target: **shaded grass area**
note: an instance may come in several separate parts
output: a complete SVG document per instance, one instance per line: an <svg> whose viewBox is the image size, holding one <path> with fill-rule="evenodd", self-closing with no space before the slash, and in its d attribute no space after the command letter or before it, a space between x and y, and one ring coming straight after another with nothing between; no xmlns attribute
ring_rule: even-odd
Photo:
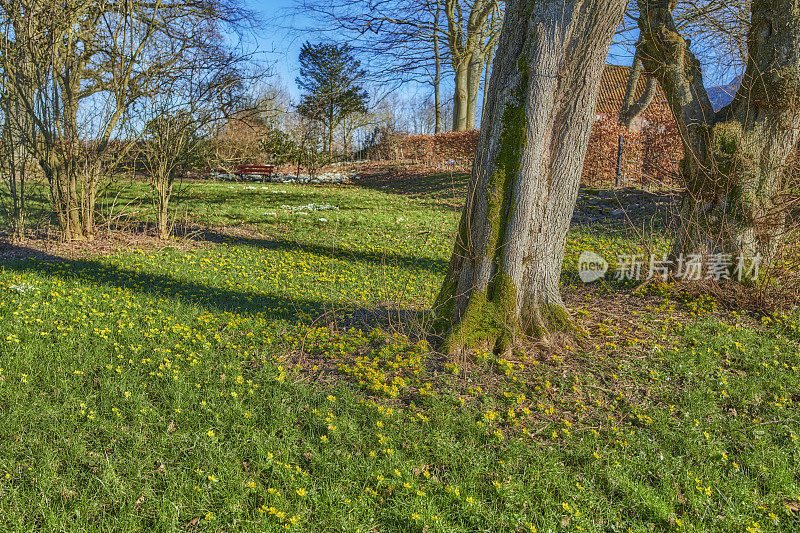
<svg viewBox="0 0 800 533"><path fill-rule="evenodd" d="M193 219L211 226L194 236L210 245L194 249L129 250L108 256L68 260L49 256L0 264L0 520L5 530L242 531L672 531L792 531L800 528L799 320L791 315L754 318L718 312L710 299L679 297L656 285L639 295L616 281L587 289L575 282L575 260L587 248L609 257L639 251L642 243L631 234L607 232L592 224L571 230L565 262L565 292L587 337L537 345L503 358L482 351L454 361L432 352L424 339L425 309L432 302L445 269L457 214L420 191L419 197L355 187L269 186L255 190L229 184L196 183L186 192ZM280 206L312 203L340 208L299 215ZM380 308L410 312L387 322ZM666 246L662 235L647 237L656 251ZM339 312L352 320L332 319Z"/></svg>

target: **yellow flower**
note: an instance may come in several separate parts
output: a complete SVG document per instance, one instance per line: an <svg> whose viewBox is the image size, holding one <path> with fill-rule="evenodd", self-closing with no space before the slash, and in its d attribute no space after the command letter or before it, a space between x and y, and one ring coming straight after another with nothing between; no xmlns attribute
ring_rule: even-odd
<svg viewBox="0 0 800 533"><path fill-rule="evenodd" d="M305 497L307 493L307 492L304 488L300 488L296 490L297 495L301 497Z"/></svg>

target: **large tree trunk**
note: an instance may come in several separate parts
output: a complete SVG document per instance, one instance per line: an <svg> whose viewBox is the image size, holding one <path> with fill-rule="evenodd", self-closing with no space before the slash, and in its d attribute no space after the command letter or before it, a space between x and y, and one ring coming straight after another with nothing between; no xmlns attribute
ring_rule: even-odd
<svg viewBox="0 0 800 533"><path fill-rule="evenodd" d="M488 100L489 89L489 85L492 62L493 54L493 50L489 49L485 62L484 86L481 116L482 122L485 115L486 104Z"/></svg>
<svg viewBox="0 0 800 533"><path fill-rule="evenodd" d="M476 115L478 96L480 89L480 83L483 71L484 60L484 56L476 52L473 52L468 63L467 76L467 105L466 130L472 130L476 128Z"/></svg>
<svg viewBox="0 0 800 533"><path fill-rule="evenodd" d="M485 118L482 123L467 199L448 272L435 305L442 329L447 330L446 349L452 353L476 346L503 351L524 335L540 336L553 329L569 328L572 322L558 293L567 232L577 195L584 156L593 119L600 79L612 36L625 8L625 0L509 0L492 74Z"/></svg>
<svg viewBox="0 0 800 533"><path fill-rule="evenodd" d="M659 80L681 131L686 155L680 167L688 190L682 201L672 253L676 261L681 255L719 253L762 257L762 265L772 260L785 232L786 217L778 198L786 185L788 159L800 136L800 16L795 3L789 0L754 0L751 5L751 24L748 37L748 63L739 89L732 103L715 114L705 91L699 64L689 49L689 43L677 30L670 10L675 6L667 1L639 0L641 38L637 46L645 71Z"/></svg>
<svg viewBox="0 0 800 533"><path fill-rule="evenodd" d="M442 113L440 92L442 67L439 45L439 23L441 8L441 0L436 0L436 7L434 19L433 34L433 42L435 65L434 90L435 134L442 133L443 129L442 120Z"/></svg>
<svg viewBox="0 0 800 533"><path fill-rule="evenodd" d="M455 74L455 85L453 101L453 131L465 131L467 127L468 91L468 62L454 64Z"/></svg>

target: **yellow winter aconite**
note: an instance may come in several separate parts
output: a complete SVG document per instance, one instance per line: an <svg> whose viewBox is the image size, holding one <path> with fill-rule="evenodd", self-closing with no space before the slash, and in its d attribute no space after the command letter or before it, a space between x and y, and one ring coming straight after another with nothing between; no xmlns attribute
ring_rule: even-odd
<svg viewBox="0 0 800 533"><path fill-rule="evenodd" d="M87 530L113 524L121 530L206 529L216 531L340 530L523 531L622 529L789 531L800 517L794 482L799 445L800 315L776 313L765 318L729 312L715 301L664 283L637 288L611 281L601 286L577 285L574 265L581 250L592 249L608 257L633 251L639 244L620 234L592 226L570 229L565 259L564 295L584 336L495 353L491 348L449 357L439 353L429 311L449 263L460 206L441 194L459 175L426 176L415 194L351 184L334 187L270 184L252 191L239 184L192 182L186 188L187 207L197 222L220 225L192 238L84 258L45 257L0 263L0 513L10 529L31 530L62 522ZM325 226L279 205L336 204ZM622 314L613 304L634 301ZM654 238L654 249L663 250L666 241Z"/></svg>

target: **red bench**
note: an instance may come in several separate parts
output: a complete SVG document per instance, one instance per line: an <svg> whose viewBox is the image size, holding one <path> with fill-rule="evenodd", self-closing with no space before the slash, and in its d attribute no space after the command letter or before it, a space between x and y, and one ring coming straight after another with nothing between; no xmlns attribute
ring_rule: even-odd
<svg viewBox="0 0 800 533"><path fill-rule="evenodd" d="M274 165L264 165L248 164L246 165L241 165L237 166L235 174L241 177L250 176L257 177L255 176L261 177L262 182L272 175L274 171Z"/></svg>

